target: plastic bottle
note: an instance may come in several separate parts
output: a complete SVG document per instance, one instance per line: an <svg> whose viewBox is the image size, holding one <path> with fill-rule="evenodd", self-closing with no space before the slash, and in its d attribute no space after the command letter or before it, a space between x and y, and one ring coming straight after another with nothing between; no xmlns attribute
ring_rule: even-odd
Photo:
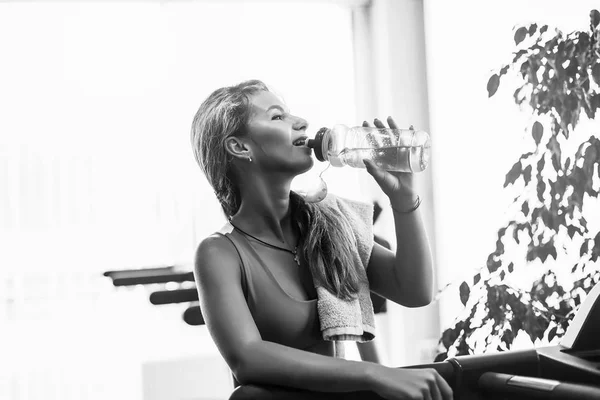
<svg viewBox="0 0 600 400"><path fill-rule="evenodd" d="M336 167L349 166L357 168L366 168L363 159L371 160L378 166L389 171L396 171L413 173L420 172L426 169L429 163L431 143L429 135L425 132L412 129L398 129L356 126L351 128L344 125L336 125L332 129L322 128L318 131L314 139L310 139L306 142L306 146L313 148L318 161L329 161L332 166Z"/></svg>

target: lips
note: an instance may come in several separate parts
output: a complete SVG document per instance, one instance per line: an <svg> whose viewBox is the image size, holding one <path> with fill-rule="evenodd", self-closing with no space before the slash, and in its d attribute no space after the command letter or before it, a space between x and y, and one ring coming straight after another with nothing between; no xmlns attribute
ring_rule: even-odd
<svg viewBox="0 0 600 400"><path fill-rule="evenodd" d="M302 136L295 140L294 140L292 144L295 146L304 146L308 137L306 136Z"/></svg>

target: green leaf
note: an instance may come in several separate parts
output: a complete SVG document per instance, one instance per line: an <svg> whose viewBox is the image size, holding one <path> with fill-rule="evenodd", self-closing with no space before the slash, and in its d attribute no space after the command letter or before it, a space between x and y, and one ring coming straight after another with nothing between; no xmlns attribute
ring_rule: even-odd
<svg viewBox="0 0 600 400"><path fill-rule="evenodd" d="M535 24L530 25L528 30L528 34L531 36L536 32L537 28L537 24L533 23Z"/></svg>
<svg viewBox="0 0 600 400"><path fill-rule="evenodd" d="M522 229L520 224L516 229L513 230L513 240L518 244L520 244L519 235L519 230Z"/></svg>
<svg viewBox="0 0 600 400"><path fill-rule="evenodd" d="M592 249L592 261L596 261L600 255L600 232L598 232L594 239L594 245Z"/></svg>
<svg viewBox="0 0 600 400"><path fill-rule="evenodd" d="M600 85L600 62L598 63L596 63L592 68L591 74L596 84Z"/></svg>
<svg viewBox="0 0 600 400"><path fill-rule="evenodd" d="M597 10L594 9L590 11L590 22L592 27L596 28L600 23L600 12Z"/></svg>
<svg viewBox="0 0 600 400"><path fill-rule="evenodd" d="M515 63L523 56L527 54L527 51L522 49L515 53L514 54L513 63Z"/></svg>
<svg viewBox="0 0 600 400"><path fill-rule="evenodd" d="M466 341L466 338L463 338L456 347L456 356L460 356L472 354L472 350L469 345Z"/></svg>
<svg viewBox="0 0 600 400"><path fill-rule="evenodd" d="M536 121L535 121L532 128L532 135L537 146L540 142L543 135L543 126L540 122Z"/></svg>
<svg viewBox="0 0 600 400"><path fill-rule="evenodd" d="M521 27L515 32L514 37L515 45L517 45L522 42L525 38L527 36L528 32L527 28L523 27Z"/></svg>
<svg viewBox="0 0 600 400"><path fill-rule="evenodd" d="M552 155L551 158L552 165L555 171L556 171L560 170L561 166L561 148L556 136L552 136L547 145L547 147L551 152Z"/></svg>
<svg viewBox="0 0 600 400"><path fill-rule="evenodd" d="M549 228L553 228L554 226L553 222L554 218L554 217L553 213L548 209L549 208L543 207L541 213L541 218L545 226Z"/></svg>
<svg viewBox="0 0 600 400"><path fill-rule="evenodd" d="M531 215L531 219L530 219L532 222L537 220L541 215L542 209L541 207L539 208L535 208L532 213Z"/></svg>
<svg viewBox="0 0 600 400"><path fill-rule="evenodd" d="M504 253L504 246L503 242L499 239L496 243L496 247L495 254L497 254L499 255Z"/></svg>
<svg viewBox="0 0 600 400"><path fill-rule="evenodd" d="M509 349L514 340L514 336L515 338L513 331L510 329L506 329L503 334L501 339L506 345Z"/></svg>
<svg viewBox="0 0 600 400"><path fill-rule="evenodd" d="M514 269L514 263L511 262L508 266L507 268L510 274L511 273L512 273Z"/></svg>
<svg viewBox="0 0 600 400"><path fill-rule="evenodd" d="M526 186L530 181L531 179L532 166L530 165L528 165L522 172L523 178Z"/></svg>
<svg viewBox="0 0 600 400"><path fill-rule="evenodd" d="M524 311L522 311L522 307L515 312L515 317L509 321L513 332L517 332L523 328L523 321Z"/></svg>
<svg viewBox="0 0 600 400"><path fill-rule="evenodd" d="M506 176L505 182L503 186L505 188L509 185L514 183L516 180L521 174L522 170L522 166L520 161L517 161L513 166Z"/></svg>
<svg viewBox="0 0 600 400"><path fill-rule="evenodd" d="M542 34L546 32L548 28L548 25L543 25L540 29L540 34Z"/></svg>
<svg viewBox="0 0 600 400"><path fill-rule="evenodd" d="M600 93L597 93L590 95L589 100L590 98L590 104L592 109L595 110L599 108L600 108Z"/></svg>
<svg viewBox="0 0 600 400"><path fill-rule="evenodd" d="M443 346L447 349L455 342L458 337L458 331L455 327L455 329L448 328L443 332L442 337L442 342Z"/></svg>
<svg viewBox="0 0 600 400"><path fill-rule="evenodd" d="M527 217L529 213L530 210L528 202L524 202L522 206L521 210L525 217Z"/></svg>
<svg viewBox="0 0 600 400"><path fill-rule="evenodd" d="M587 253L588 249L588 241L584 241L581 246L580 249L580 257Z"/></svg>
<svg viewBox="0 0 600 400"><path fill-rule="evenodd" d="M578 38L577 48L579 53L583 53L588 51L589 46L590 42L590 37L588 33L586 32L580 32Z"/></svg>
<svg viewBox="0 0 600 400"><path fill-rule="evenodd" d="M552 164L553 167L555 171L559 171L561 168L561 162L560 160L561 156L560 152L556 154L553 154L551 158Z"/></svg>
<svg viewBox="0 0 600 400"><path fill-rule="evenodd" d="M538 174L541 174L544 168L545 164L545 158L543 155L538 162L537 164L537 168Z"/></svg>
<svg viewBox="0 0 600 400"><path fill-rule="evenodd" d="M487 84L488 98L493 96L496 92L499 86L500 77L496 74L493 74L489 79Z"/></svg>
<svg viewBox="0 0 600 400"><path fill-rule="evenodd" d="M499 267L500 269L501 263L501 262L495 259L494 254L490 254L488 257L487 264L487 268L490 273L493 273L498 270Z"/></svg>
<svg viewBox="0 0 600 400"><path fill-rule="evenodd" d="M544 335L544 334L547 329L549 325L549 321L541 315L537 316L537 333L536 331L537 338L542 339Z"/></svg>
<svg viewBox="0 0 600 400"><path fill-rule="evenodd" d="M528 152L526 153L525 153L520 156L520 160L526 160L530 157L534 155L534 153L532 152Z"/></svg>
<svg viewBox="0 0 600 400"><path fill-rule="evenodd" d="M542 180L539 180L537 186L537 195L540 202L544 202L544 195L546 187L546 183Z"/></svg>
<svg viewBox="0 0 600 400"><path fill-rule="evenodd" d="M528 75L531 65L529 61L529 59L521 64L520 71L523 77L524 79L526 75Z"/></svg>
<svg viewBox="0 0 600 400"><path fill-rule="evenodd" d="M556 335L557 331L557 326L554 327L549 330L548 335L548 341L552 341Z"/></svg>
<svg viewBox="0 0 600 400"><path fill-rule="evenodd" d="M505 234L508 227L503 227L498 230L498 240L500 240Z"/></svg>
<svg viewBox="0 0 600 400"><path fill-rule="evenodd" d="M524 88L520 87L522 88L518 88L514 91L513 96L514 100L516 104L521 104L523 101L524 97L522 98L520 98L520 96L521 90Z"/></svg>
<svg viewBox="0 0 600 400"><path fill-rule="evenodd" d="M476 285L481 279L481 274L479 273L474 276L474 283L472 284Z"/></svg>
<svg viewBox="0 0 600 400"><path fill-rule="evenodd" d="M462 303L462 304L466 306L466 304L469 298L470 294L470 289L467 283L466 282L462 282L459 289L460 295L460 299Z"/></svg>
<svg viewBox="0 0 600 400"><path fill-rule="evenodd" d="M572 225L570 225L567 227L567 231L570 238L573 239L575 233L579 233L580 235L582 233L580 228L576 226Z"/></svg>

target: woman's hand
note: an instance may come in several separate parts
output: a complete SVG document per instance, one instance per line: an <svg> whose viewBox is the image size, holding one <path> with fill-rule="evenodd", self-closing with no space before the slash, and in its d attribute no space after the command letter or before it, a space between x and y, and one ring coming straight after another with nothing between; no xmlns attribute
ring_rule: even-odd
<svg viewBox="0 0 600 400"><path fill-rule="evenodd" d="M405 203L410 207L415 203L416 195L414 190L413 173L387 171L377 166L369 160L365 159L364 162L368 171L374 178L385 194L392 200L392 204L400 204ZM394 129L398 128L392 117L388 117L387 121L390 128ZM375 118L374 125L378 128L386 128L384 124L379 120ZM364 127L372 126L366 121L362 123Z"/></svg>
<svg viewBox="0 0 600 400"><path fill-rule="evenodd" d="M431 368L423 369L405 369L385 367L377 368L373 391L385 399L390 400L452 400L453 398L453 393L451 388L445 380L440 376L438 372Z"/></svg>

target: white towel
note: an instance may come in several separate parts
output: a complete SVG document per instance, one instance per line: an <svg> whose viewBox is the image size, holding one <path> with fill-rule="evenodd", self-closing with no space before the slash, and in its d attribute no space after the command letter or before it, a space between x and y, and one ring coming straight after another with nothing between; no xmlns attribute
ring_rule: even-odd
<svg viewBox="0 0 600 400"><path fill-rule="evenodd" d="M335 356L343 358L344 354L343 347L340 341L351 341L366 342L372 340L375 336L375 327L373 306L371 302L369 284L366 272L373 245L373 208L371 204L345 199L330 194L320 203L326 207L332 207L339 211L340 215L347 219L353 230L347 234L353 235L356 245L351 254L359 275L359 287L357 299L349 301L342 300L326 289L316 284L318 311L322 335L325 340L337 342Z"/></svg>

